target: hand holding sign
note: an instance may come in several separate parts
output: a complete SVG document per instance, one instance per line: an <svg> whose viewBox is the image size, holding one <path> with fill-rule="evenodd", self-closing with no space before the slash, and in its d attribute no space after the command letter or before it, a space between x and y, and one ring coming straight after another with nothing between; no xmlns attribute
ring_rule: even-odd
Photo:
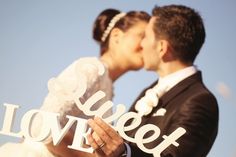
<svg viewBox="0 0 236 157"><path fill-rule="evenodd" d="M102 157L106 156L107 157L111 157L120 156L121 153L125 151L125 147L124 142L121 136L111 127L107 124L101 119L97 117L93 118L95 119L89 119L88 122L89 126L95 131L93 133L88 135L87 137L90 144L93 148L95 151L97 157L102 156Z"/></svg>

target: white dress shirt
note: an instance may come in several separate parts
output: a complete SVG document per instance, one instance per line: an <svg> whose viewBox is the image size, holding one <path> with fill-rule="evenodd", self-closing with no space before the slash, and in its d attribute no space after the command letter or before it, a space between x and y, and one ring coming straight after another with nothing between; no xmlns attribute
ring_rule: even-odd
<svg viewBox="0 0 236 157"><path fill-rule="evenodd" d="M159 79L159 80L156 86L154 86L154 90L156 88L161 88L158 86L165 87L165 92L169 91L170 89L183 80L188 77L194 74L198 71L196 66L190 66L188 67L187 67L183 69L170 74L164 77L160 78Z"/></svg>

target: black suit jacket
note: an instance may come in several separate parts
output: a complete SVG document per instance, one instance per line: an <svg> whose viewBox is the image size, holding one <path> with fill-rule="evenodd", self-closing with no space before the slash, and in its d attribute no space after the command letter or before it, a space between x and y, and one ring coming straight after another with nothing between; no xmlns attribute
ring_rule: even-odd
<svg viewBox="0 0 236 157"><path fill-rule="evenodd" d="M176 141L180 145L176 147L172 145L170 146L162 152L161 157L205 157L208 153L212 146L216 137L218 129L218 107L217 102L215 98L211 92L206 88L202 81L201 71L185 79L172 88L160 98L159 102L156 108L148 115L143 117L141 125L149 124L153 124L159 127L161 131L160 135L158 139L144 146L148 148L152 148L158 145L163 140L162 135L169 135L175 130L179 127L186 129L186 133L182 136ZM131 147L132 157L150 157L154 155L145 153L138 148L136 144L132 143L129 143ZM137 100L138 100L144 95L146 90L156 85L157 81L152 84L152 85L142 92L133 105L131 106L130 111L135 111L134 106ZM165 108L166 112L164 116L153 116L151 115L161 108ZM138 128L127 133L129 136L133 137Z"/></svg>

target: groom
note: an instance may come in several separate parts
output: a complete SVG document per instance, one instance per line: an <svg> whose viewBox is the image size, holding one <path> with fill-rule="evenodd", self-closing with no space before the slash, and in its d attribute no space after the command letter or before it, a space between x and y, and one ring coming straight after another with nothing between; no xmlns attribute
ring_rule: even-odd
<svg viewBox="0 0 236 157"><path fill-rule="evenodd" d="M145 69L153 71L159 75L159 79L146 89L141 94L129 111L138 112L143 115L142 120L142 124L154 124L160 128L160 135L158 139L145 145L148 148L153 148L159 144L163 139L163 135L170 135L176 128L181 127L186 129L186 133L176 141L180 145L177 147L173 145L168 147L162 152L161 157L206 157L212 146L216 137L218 128L218 107L217 102L214 96L205 86L202 81L202 77L201 72L194 65L194 61L200 50L205 40L205 31L202 19L198 13L192 9L188 7L180 5L168 5L170 6L156 7L153 10L153 15L145 31L145 36L142 42L144 63L145 63ZM119 156L124 155L125 149L123 142L119 136L115 136L114 130L110 129L99 119L88 121L93 130L101 137L94 139L91 135L89 138L90 143L96 150L97 156ZM128 143L129 147L126 143L126 153L133 157L143 157L154 156L140 150L135 143ZM147 90L154 92L159 100L157 105ZM128 136L133 137L139 128L128 132ZM103 142L99 149L95 143ZM158 111L162 111L162 116L158 116ZM152 103L144 103L148 101ZM109 136L113 133L113 137Z"/></svg>

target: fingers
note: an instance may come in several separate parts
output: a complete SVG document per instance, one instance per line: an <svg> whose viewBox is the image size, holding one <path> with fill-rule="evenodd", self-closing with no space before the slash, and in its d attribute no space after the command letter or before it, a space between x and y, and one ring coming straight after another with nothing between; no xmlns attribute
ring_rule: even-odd
<svg viewBox="0 0 236 157"><path fill-rule="evenodd" d="M110 137L104 129L100 127L100 125L95 122L97 121L89 119L88 122L88 123L92 129L97 133L95 134L93 134L93 139L94 137L97 143L98 141L98 144L104 143L102 142L108 143L112 140L111 139Z"/></svg>
<svg viewBox="0 0 236 157"><path fill-rule="evenodd" d="M88 134L87 137L88 141L93 149L94 149L98 157L99 156L105 156L103 152L100 148L99 146L94 139L91 134Z"/></svg>
<svg viewBox="0 0 236 157"><path fill-rule="evenodd" d="M100 127L105 133L103 133L110 137L109 140L109 142L111 138L113 142L117 145L123 144L123 140L121 136L116 132L117 131L113 129L110 125L105 122L100 118L99 117L95 117L94 120ZM98 133L99 137L102 137L102 135Z"/></svg>
<svg viewBox="0 0 236 157"><path fill-rule="evenodd" d="M101 119L97 117L96 118L88 120L88 124L89 124L93 131L92 136L91 134L87 137L89 142L93 148L96 152L100 150L101 151L108 156L118 155L125 150L123 139L120 136L112 127L107 124Z"/></svg>
<svg viewBox="0 0 236 157"><path fill-rule="evenodd" d="M94 130L93 133L88 136L88 140L91 145L93 148L94 150L95 148L96 153L103 154L101 153L105 154L103 153L108 154L110 154L111 146L113 146L114 145L112 141L108 135L106 133L94 120L90 119L89 121L88 119L88 123L93 130Z"/></svg>
<svg viewBox="0 0 236 157"><path fill-rule="evenodd" d="M93 138L96 142L99 147L102 147L103 146L105 142L101 139L100 138L97 134L96 132L93 132L92 136Z"/></svg>
<svg viewBox="0 0 236 157"><path fill-rule="evenodd" d="M99 146L90 133L89 135L88 133L87 137L88 141L94 150L98 149L99 147Z"/></svg>
<svg viewBox="0 0 236 157"><path fill-rule="evenodd" d="M108 124L101 119L102 118L96 117L95 116L94 120L108 135L113 138L116 137L117 138L119 136L115 130Z"/></svg>

